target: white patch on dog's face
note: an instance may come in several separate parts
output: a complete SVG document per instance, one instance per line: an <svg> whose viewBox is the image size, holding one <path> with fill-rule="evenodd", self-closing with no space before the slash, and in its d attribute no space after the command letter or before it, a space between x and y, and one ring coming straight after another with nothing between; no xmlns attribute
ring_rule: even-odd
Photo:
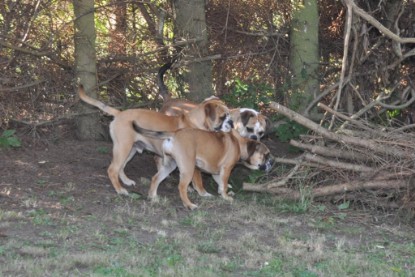
<svg viewBox="0 0 415 277"><path fill-rule="evenodd" d="M233 128L233 122L230 116L230 114L227 114L225 120L223 122L221 129L222 132L230 132Z"/></svg>
<svg viewBox="0 0 415 277"><path fill-rule="evenodd" d="M241 136L255 140L259 141L265 134L266 125L266 121L264 117L258 112L252 109L245 108L241 108L240 110L241 117L241 121L236 123L235 128L239 132Z"/></svg>

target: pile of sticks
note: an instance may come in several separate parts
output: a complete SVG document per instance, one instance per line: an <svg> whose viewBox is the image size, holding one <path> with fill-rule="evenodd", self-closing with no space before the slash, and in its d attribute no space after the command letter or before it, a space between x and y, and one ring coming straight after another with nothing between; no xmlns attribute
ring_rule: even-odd
<svg viewBox="0 0 415 277"><path fill-rule="evenodd" d="M290 144L302 150L302 154L293 159L277 158L275 162L291 165L289 171L263 184L243 183L243 190L261 192L267 192L280 195L288 199L300 199L304 193L305 188L312 198L318 197L339 196L343 197L352 192L373 191L380 192L391 191L407 192L415 189L415 185L412 180L415 175L415 133L407 131L408 127L402 128L386 128L379 125L373 125L363 120L356 120L339 113L320 103L318 107L337 119L341 124L337 124L336 130L332 131L277 103L273 102L269 105L273 110L310 129L310 134L302 136L300 140L291 140Z"/></svg>

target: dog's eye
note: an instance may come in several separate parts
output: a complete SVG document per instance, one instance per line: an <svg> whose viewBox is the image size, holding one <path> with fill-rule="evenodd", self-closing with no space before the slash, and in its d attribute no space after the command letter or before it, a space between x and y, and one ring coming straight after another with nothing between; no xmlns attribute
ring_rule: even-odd
<svg viewBox="0 0 415 277"><path fill-rule="evenodd" d="M253 132L254 131L253 128L250 128L248 127L246 128L248 132Z"/></svg>

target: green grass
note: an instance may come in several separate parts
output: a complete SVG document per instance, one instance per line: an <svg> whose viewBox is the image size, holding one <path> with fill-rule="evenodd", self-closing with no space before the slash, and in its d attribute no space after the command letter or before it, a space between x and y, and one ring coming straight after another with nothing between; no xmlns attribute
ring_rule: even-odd
<svg viewBox="0 0 415 277"><path fill-rule="evenodd" d="M7 236L0 238L1 276L45 276L45 272L52 276L262 276L410 276L415 268L415 246L412 233L407 233L392 225L389 229L374 228L367 231L368 224L361 225L350 220L348 207L332 208L316 203L306 203L306 210L303 202L288 202L268 195L256 194L237 194L232 204L217 197L206 199L193 195L200 208L194 211L188 211L182 208L178 197L164 196L154 203L144 199L112 195L104 200L89 202L97 204L86 213L82 213L86 203L75 204L80 199L71 197L69 192L76 190L69 182L62 191L52 191L41 198L39 194L20 199L21 212L9 211L5 206L0 209L0 233L6 229ZM77 205L77 209L66 209L64 205Z"/></svg>

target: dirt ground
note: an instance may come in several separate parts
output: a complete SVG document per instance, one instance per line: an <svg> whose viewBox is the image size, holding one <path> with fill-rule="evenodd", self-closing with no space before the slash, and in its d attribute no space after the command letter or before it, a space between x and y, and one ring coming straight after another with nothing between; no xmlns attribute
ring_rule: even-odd
<svg viewBox="0 0 415 277"><path fill-rule="evenodd" d="M408 224L400 224L398 219L392 214L350 209L341 213L331 212L330 203L324 204L328 209L302 214L282 211L276 204L279 200L273 197L243 192L236 193L234 203L230 204L216 196L206 200L193 193L189 196L199 207L197 211L188 211L182 206L177 189L178 176L176 172L160 185L159 192L163 203L154 206L146 197L150 178L155 172L153 155L148 153L136 157L126 166L126 175L137 182L136 187L126 188L131 192L130 196L117 196L105 172L111 160L111 142L79 141L69 138L37 143L26 140L21 148L0 150L0 264L8 263L18 257L39 257L49 256L51 252L43 253L44 249L65 245L68 252L81 251L90 243L92 237L99 243L97 232L104 233L113 239L114 235L121 234L120 228L125 228L142 245L153 244L164 231L163 236L181 238L180 232L186 232L193 244L200 240L201 230L221 230L221 243L229 242L211 250L209 241L198 246L198 254L216 255L225 263L224 276L237 276L246 270L255 270L260 273L264 268L260 261L272 254L275 249L281 248L281 241L274 239L281 236L298 239L306 237L314 243L295 246L314 256L319 255L319 261L324 258L314 240L324 235L326 249L338 247L339 237L350 247L357 247L375 242L383 248L393 241L405 244L414 242L413 227ZM281 156L288 155L287 146L273 139L266 139L266 143L275 155ZM238 250L235 245L240 244L240 240L249 245L247 233L254 234L255 245L270 250ZM27 272L23 269L11 266L0 271L5 276L13 276L15 272L24 276ZM79 267L79 261L68 267L70 272L76 268L80 273L101 268L95 265L90 270L86 264ZM38 240L42 241L41 253L35 252L24 247ZM229 259L235 255L244 261L229 269ZM412 257L410 264L399 264L402 271L415 270ZM216 188L207 177L206 182L207 190L216 195ZM179 261L188 263L188 258L184 252L180 252ZM413 248L402 254L404 258L413 254ZM255 258L251 251L260 255ZM60 266L54 264L52 271ZM306 263L317 263L315 259ZM196 215L202 217L199 222ZM216 235L209 240L216 240ZM232 274L226 274L230 269ZM314 206L321 207L321 203Z"/></svg>

